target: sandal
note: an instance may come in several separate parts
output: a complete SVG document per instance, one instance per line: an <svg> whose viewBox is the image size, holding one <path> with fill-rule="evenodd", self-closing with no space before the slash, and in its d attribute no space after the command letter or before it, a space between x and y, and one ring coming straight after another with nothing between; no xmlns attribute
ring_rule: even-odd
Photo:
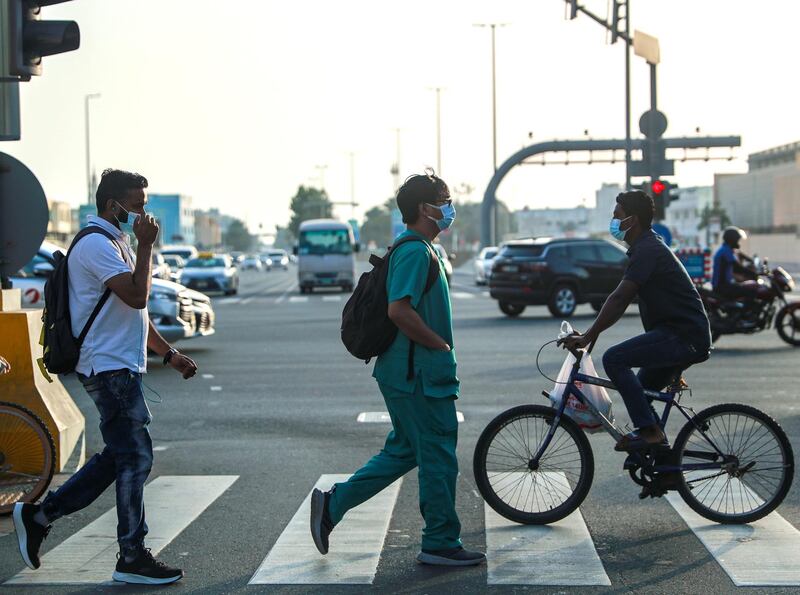
<svg viewBox="0 0 800 595"><path fill-rule="evenodd" d="M633 452L655 448L669 448L669 443L665 440L655 443L648 442L647 440L640 436L638 432L632 432L623 436L615 446L614 450L618 452Z"/></svg>

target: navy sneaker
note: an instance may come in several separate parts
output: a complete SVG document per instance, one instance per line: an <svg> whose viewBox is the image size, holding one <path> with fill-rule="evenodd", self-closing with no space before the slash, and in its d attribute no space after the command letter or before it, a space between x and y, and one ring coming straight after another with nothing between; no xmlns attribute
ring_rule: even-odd
<svg viewBox="0 0 800 595"><path fill-rule="evenodd" d="M486 562L486 555L481 552L475 552L466 550L462 547L438 550L422 550L417 557L417 561L424 564L443 566L472 566L482 564Z"/></svg>
<svg viewBox="0 0 800 595"><path fill-rule="evenodd" d="M136 558L126 563L124 555L118 553L118 560L112 578L116 581L132 584L160 585L173 583L183 578L184 574L183 570L170 567L162 562L155 559L149 548L141 548L138 552Z"/></svg>
<svg viewBox="0 0 800 595"><path fill-rule="evenodd" d="M40 509L39 505L17 502L13 510L13 520L18 541L19 550L25 563L29 568L34 570L40 567L39 551L42 543L51 530L51 526L43 526L36 522L33 517Z"/></svg>
<svg viewBox="0 0 800 595"><path fill-rule="evenodd" d="M329 547L329 536L335 525L330 518L329 509L329 501L331 492L323 492L316 488L312 491L311 502L310 527L313 540L319 552L324 555L328 553Z"/></svg>

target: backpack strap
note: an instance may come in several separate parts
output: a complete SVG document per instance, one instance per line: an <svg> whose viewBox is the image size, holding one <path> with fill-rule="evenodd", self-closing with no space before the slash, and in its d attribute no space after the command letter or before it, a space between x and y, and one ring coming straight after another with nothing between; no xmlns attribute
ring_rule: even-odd
<svg viewBox="0 0 800 595"><path fill-rule="evenodd" d="M100 233L119 246L124 261L128 264L123 248L118 245L117 239L108 231L97 225L90 225L78 232L72 242L65 258L68 257L74 247L82 238L95 233ZM78 346L82 345L90 329L96 318L111 295L111 289L107 287L86 322L77 339Z"/></svg>
<svg viewBox="0 0 800 595"><path fill-rule="evenodd" d="M389 258L392 252L398 247L404 243L412 241L417 241L424 242L428 251L430 257L428 274L423 294L428 293L438 279L440 271L439 264L439 259L433 250L425 240L418 236L407 236L394 244L390 247ZM415 377L414 364L415 347L416 343L409 338L408 366L406 379L411 380Z"/></svg>

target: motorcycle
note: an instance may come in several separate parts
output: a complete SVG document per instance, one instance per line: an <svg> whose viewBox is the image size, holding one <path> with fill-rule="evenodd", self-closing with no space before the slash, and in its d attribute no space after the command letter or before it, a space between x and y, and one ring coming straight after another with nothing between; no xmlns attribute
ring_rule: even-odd
<svg viewBox="0 0 800 595"><path fill-rule="evenodd" d="M716 293L708 287L700 287L700 294L711 324L712 339L715 343L720 336L728 334L750 334L762 331L771 327L774 321L776 330L781 339L792 346L800 346L800 302L788 302L784 294L793 291L795 283L791 275L781 267L769 268L767 259L761 260L755 257L752 268L755 283L754 298L729 298Z"/></svg>

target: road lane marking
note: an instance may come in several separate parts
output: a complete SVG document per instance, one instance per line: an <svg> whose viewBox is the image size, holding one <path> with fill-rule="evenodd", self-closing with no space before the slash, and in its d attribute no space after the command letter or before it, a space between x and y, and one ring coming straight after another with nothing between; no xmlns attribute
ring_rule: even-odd
<svg viewBox="0 0 800 595"><path fill-rule="evenodd" d="M292 282L289 286L281 295L281 296L276 299L276 303L283 303L286 299L289 293L295 290L298 286L296 282Z"/></svg>
<svg viewBox="0 0 800 595"><path fill-rule="evenodd" d="M719 524L704 518L691 509L676 492L670 492L667 496L668 501L683 519L688 526L728 575L736 586L800 586L800 564L797 559L800 548L800 532L776 512L750 524ZM751 499L757 496L736 479L732 479L729 488L733 498L747 500L746 489Z"/></svg>
<svg viewBox="0 0 800 595"><path fill-rule="evenodd" d="M213 392L217 392L222 391L222 386L211 386L210 389Z"/></svg>
<svg viewBox="0 0 800 595"><path fill-rule="evenodd" d="M579 509L563 520L547 525L522 525L506 519L484 503L488 567L487 578L488 585L526 585L581 586L599 585L610 586L611 582L597 553L587 527ZM565 485L567 481L563 473L547 472L549 481ZM520 479L529 474L519 473Z"/></svg>
<svg viewBox="0 0 800 595"><path fill-rule="evenodd" d="M215 375L211 374L205 373L200 376L204 379L213 379Z"/></svg>
<svg viewBox="0 0 800 595"><path fill-rule="evenodd" d="M319 555L309 532L310 492L248 584L372 584L402 480L401 478L374 497L348 512L332 533L330 541L330 552L325 556ZM322 475L314 487L327 491L334 483L346 481L350 475Z"/></svg>
<svg viewBox="0 0 800 595"><path fill-rule="evenodd" d="M253 300L255 296L250 296L241 300L241 305L245 305L253 301Z"/></svg>
<svg viewBox="0 0 800 595"><path fill-rule="evenodd" d="M309 301L309 297L307 296L291 296L289 299L289 303L305 303Z"/></svg>
<svg viewBox="0 0 800 595"><path fill-rule="evenodd" d="M358 414L356 421L362 423L391 423L391 419L388 412L384 411L373 411L371 412L362 412ZM456 413L458 423L464 423L464 416L462 412L458 411Z"/></svg>
<svg viewBox="0 0 800 595"><path fill-rule="evenodd" d="M332 296L323 296L322 299L323 302L339 302L343 299L341 295L334 295Z"/></svg>
<svg viewBox="0 0 800 595"><path fill-rule="evenodd" d="M216 303L220 305L224 305L240 303L239 302L243 299L239 297L227 297L229 298L224 298L217 301Z"/></svg>
<svg viewBox="0 0 800 595"><path fill-rule="evenodd" d="M460 292L456 291L458 292L453 292L451 293L451 297L455 299L471 299L475 298L475 294L467 292Z"/></svg>
<svg viewBox="0 0 800 595"><path fill-rule="evenodd" d="M25 569L5 583L14 585L65 584L95 584L110 581L119 548L116 537L117 525L117 511L113 508L67 539L42 557L42 567L36 571ZM145 487L145 501L147 509L147 519L150 530L146 539L147 545L155 556L176 537L237 480L239 476L159 476Z"/></svg>

